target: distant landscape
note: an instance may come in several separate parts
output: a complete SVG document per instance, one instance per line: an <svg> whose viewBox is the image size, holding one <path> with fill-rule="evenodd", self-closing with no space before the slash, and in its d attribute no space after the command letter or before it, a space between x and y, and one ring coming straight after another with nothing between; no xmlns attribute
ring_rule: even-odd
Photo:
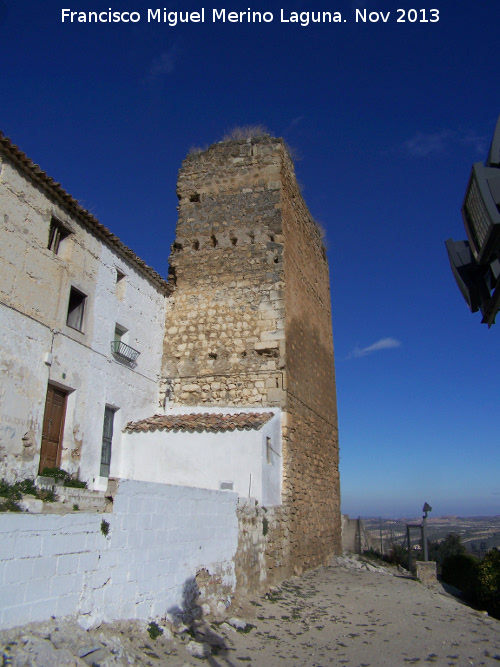
<svg viewBox="0 0 500 667"><path fill-rule="evenodd" d="M500 548L500 515L496 516L478 517L465 517L451 516L435 517L427 516L427 528L428 538L430 542L443 540L450 532L460 535L462 543L468 551L477 556L482 556L490 549L494 547ZM370 536L372 543L377 550L385 552L390 550L391 544L402 544L405 539L407 524L416 525L422 523L422 517L416 518L407 518L395 519L363 518L366 533ZM412 545L418 544L420 540L418 529L411 529Z"/></svg>

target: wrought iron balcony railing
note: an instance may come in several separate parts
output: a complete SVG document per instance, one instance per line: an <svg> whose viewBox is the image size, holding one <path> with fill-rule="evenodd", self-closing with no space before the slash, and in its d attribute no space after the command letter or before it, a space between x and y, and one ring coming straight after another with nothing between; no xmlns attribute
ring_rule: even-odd
<svg viewBox="0 0 500 667"><path fill-rule="evenodd" d="M140 352L129 346L119 340L115 340L111 342L111 351L117 360L124 361L133 364L135 364L140 353Z"/></svg>

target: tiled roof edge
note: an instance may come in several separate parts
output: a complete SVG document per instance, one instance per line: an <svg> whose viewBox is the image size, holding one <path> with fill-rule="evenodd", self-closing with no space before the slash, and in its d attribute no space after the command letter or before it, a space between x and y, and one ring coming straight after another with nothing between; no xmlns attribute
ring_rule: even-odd
<svg viewBox="0 0 500 667"><path fill-rule="evenodd" d="M240 430L258 430L274 416L274 412L244 412L242 413L191 413L171 415L155 415L152 417L132 422L128 422L123 429L123 433L150 432L158 431L207 432L220 432ZM217 421L221 419L227 419L227 426L223 427L219 424L202 424L196 423L196 416L203 422ZM250 418L248 422L244 424L239 424L231 421L231 418L236 418L236 422L240 418L245 416ZM251 417L258 417L260 421L252 423ZM182 417L187 417L191 418L182 424Z"/></svg>
<svg viewBox="0 0 500 667"><path fill-rule="evenodd" d="M0 148L12 159L13 163L53 197L87 228L93 232L124 259L130 263L164 294L171 293L172 286L166 281L155 270L150 267L117 237L84 208L51 177L36 164L7 137L0 130Z"/></svg>

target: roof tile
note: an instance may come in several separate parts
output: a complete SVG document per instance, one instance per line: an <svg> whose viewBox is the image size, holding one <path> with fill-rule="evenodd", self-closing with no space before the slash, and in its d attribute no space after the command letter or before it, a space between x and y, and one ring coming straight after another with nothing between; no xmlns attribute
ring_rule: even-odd
<svg viewBox="0 0 500 667"><path fill-rule="evenodd" d="M124 429L124 432L137 432L168 431L201 432L205 431L214 432L220 432L240 430L258 430L275 415L271 412L255 413L244 412L229 414L209 413L166 415L157 415L135 422L129 422Z"/></svg>

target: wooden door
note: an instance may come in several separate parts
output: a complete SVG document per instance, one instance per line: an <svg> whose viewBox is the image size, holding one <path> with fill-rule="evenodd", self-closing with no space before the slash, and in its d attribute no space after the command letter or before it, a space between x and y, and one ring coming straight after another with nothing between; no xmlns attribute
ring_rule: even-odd
<svg viewBox="0 0 500 667"><path fill-rule="evenodd" d="M59 467L61 455L66 403L66 393L52 385L48 385L43 424L40 458L39 473L41 474L45 468Z"/></svg>

